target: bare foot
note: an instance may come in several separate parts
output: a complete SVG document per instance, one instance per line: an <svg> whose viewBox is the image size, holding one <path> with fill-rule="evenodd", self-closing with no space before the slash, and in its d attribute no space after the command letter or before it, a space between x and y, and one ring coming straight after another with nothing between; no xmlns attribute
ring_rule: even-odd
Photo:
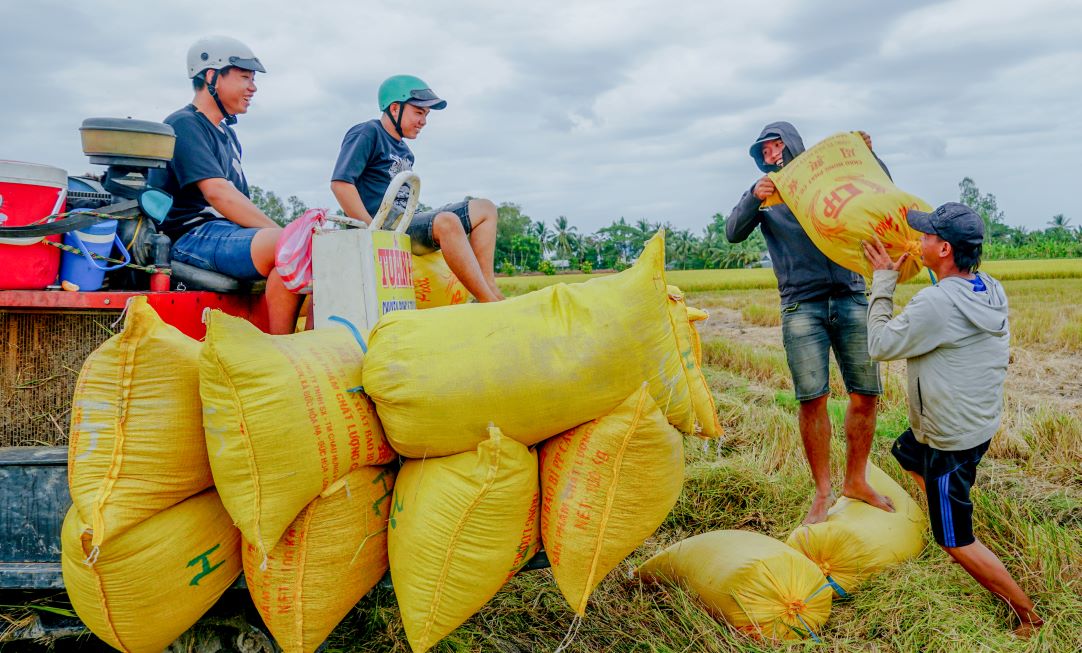
<svg viewBox="0 0 1082 653"><path fill-rule="evenodd" d="M488 292L473 294L476 301L480 303L485 303L502 301L506 298L498 290L494 290L486 285L483 290L487 290Z"/></svg>
<svg viewBox="0 0 1082 653"><path fill-rule="evenodd" d="M861 485L855 484L846 484L843 488L843 496L858 500L890 513L895 512L895 508L890 498L877 492L866 482Z"/></svg>
<svg viewBox="0 0 1082 653"><path fill-rule="evenodd" d="M816 494L814 495L812 505L802 523L804 525L810 525L826 521L828 511L835 501L836 498L832 492L825 495Z"/></svg>
<svg viewBox="0 0 1082 653"><path fill-rule="evenodd" d="M1016 628L1012 631L1015 636L1023 639L1027 639L1034 635L1044 624L1043 620L1036 616L1035 620L1027 621L1022 621L1021 625Z"/></svg>

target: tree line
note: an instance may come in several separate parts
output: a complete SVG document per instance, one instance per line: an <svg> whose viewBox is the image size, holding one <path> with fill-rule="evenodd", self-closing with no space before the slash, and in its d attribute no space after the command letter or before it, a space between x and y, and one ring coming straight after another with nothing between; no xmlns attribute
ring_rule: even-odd
<svg viewBox="0 0 1082 653"><path fill-rule="evenodd" d="M551 274L563 268L588 272L601 269L621 270L629 266L648 239L661 229L666 230L666 259L668 267L675 269L743 268L757 265L766 251L765 240L758 229L744 243L729 243L725 236L725 215L716 212L700 232L677 228L667 222L641 218L630 222L622 216L592 233L583 233L562 214L550 224L543 220L533 220L517 203L505 202L498 206L499 215L495 259L499 271L506 274L538 271ZM984 219L986 228L984 260L1082 257L1082 227L1070 225L1071 220L1062 214L1055 215L1047 223L1047 228L1031 230L1009 225L993 194L981 192L972 178L966 177L959 184L959 201L970 206ZM252 201L273 220L283 226L308 209L298 197L292 196L284 200L273 192L252 186Z"/></svg>

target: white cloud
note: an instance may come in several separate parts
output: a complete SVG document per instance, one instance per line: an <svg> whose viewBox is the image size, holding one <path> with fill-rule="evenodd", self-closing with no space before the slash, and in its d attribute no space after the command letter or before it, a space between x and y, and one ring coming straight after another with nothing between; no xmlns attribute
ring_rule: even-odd
<svg viewBox="0 0 1082 653"><path fill-rule="evenodd" d="M406 71L424 77L449 103L448 110L434 114L420 139L413 142L428 204L438 204L470 194L519 203L536 220L566 215L583 231L593 231L616 218L663 220L698 231L715 211L727 212L758 174L746 149L765 122L789 118L800 128L808 145L837 130L866 128L900 186L935 203L957 198L957 182L966 175L997 197L1010 222L1040 227L1056 212L1082 221L1082 203L1072 194L1082 142L1076 135L1082 86L1082 7L1069 0L880 3L846 0L825 4L787 0L766 6L735 2L585 1L524 2L415 0L409 3L274 2L190 0L184 3L13 1L5 5L5 38L0 41L0 66L7 91L0 107L0 157L60 165L74 174L91 168L79 150L78 126L88 116L112 115L159 120L191 99L183 62L188 44L204 34L229 33L249 43L271 72L260 76L255 104L239 125L249 179L282 195L297 195L310 204L330 204L328 180L342 135L351 124L376 116L376 86L388 75Z"/></svg>

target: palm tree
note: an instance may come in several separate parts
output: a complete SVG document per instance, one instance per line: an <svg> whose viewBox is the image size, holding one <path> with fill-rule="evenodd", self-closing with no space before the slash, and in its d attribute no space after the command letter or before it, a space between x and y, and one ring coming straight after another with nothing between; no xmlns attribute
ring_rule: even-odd
<svg viewBox="0 0 1082 653"><path fill-rule="evenodd" d="M553 232L547 226L544 221L530 222L529 233L538 239L541 245L541 250L542 258L545 258L545 254L550 250L553 242Z"/></svg>
<svg viewBox="0 0 1082 653"><path fill-rule="evenodd" d="M554 251L557 258L566 259L571 259L574 253L578 248L578 242L579 238L576 233L577 227L573 226L569 226L568 219L561 215L555 220L555 232L553 236Z"/></svg>
<svg viewBox="0 0 1082 653"><path fill-rule="evenodd" d="M675 266L678 262L681 269L685 269L694 252L697 239L687 230L673 230L671 236L671 249L673 260L672 262Z"/></svg>
<svg viewBox="0 0 1082 653"><path fill-rule="evenodd" d="M1051 228L1056 229L1068 230L1068 226L1071 220L1062 214L1057 214L1047 223Z"/></svg>

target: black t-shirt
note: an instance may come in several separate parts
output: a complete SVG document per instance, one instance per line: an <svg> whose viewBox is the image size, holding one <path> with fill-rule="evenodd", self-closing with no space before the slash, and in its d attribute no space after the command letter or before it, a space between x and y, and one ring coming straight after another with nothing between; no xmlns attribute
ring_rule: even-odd
<svg viewBox="0 0 1082 653"><path fill-rule="evenodd" d="M394 139L383 127L378 118L353 126L344 137L331 181L342 181L354 184L369 215L373 218L393 177L403 170L411 170L415 159L409 147L402 141ZM395 206L403 212L409 195L409 187L404 185L396 195Z"/></svg>
<svg viewBox="0 0 1082 653"><path fill-rule="evenodd" d="M215 178L225 178L245 195L249 197L249 189L241 164L241 145L234 131L227 124L217 126L190 104L168 116L163 122L172 126L176 135L173 158L165 169L155 169L150 172L149 184L170 193L174 199L173 205L161 229L175 241L183 234L212 218L201 216L210 206L196 184L200 180Z"/></svg>

